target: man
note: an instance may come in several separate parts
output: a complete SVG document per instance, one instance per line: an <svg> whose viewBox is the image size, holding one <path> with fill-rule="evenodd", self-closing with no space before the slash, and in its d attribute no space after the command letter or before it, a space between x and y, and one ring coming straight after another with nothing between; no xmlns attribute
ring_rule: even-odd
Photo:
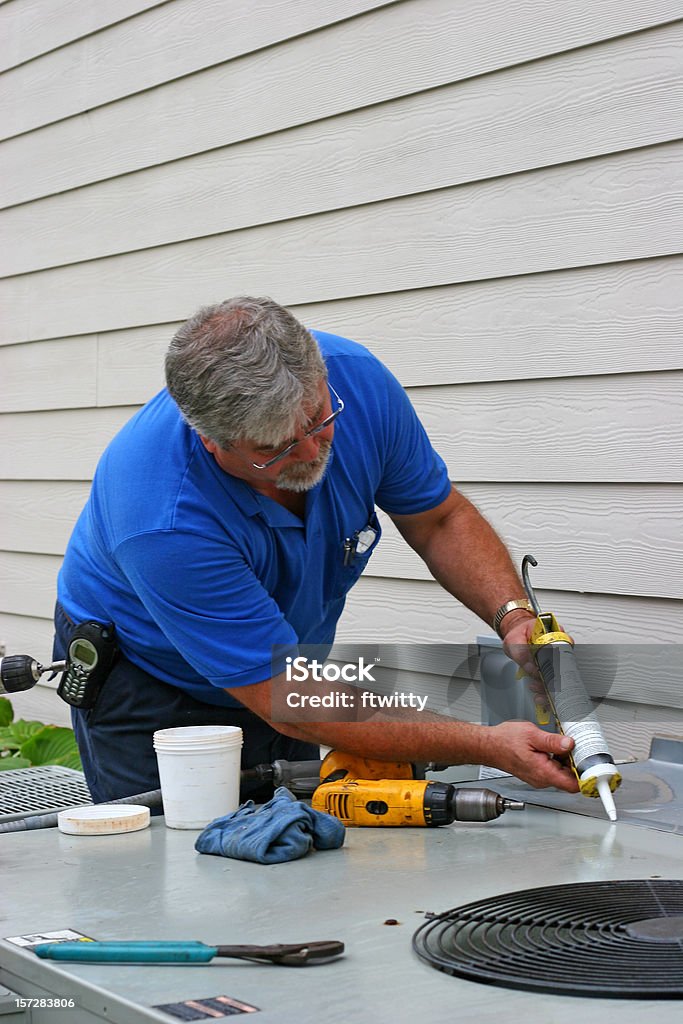
<svg viewBox="0 0 683 1024"><path fill-rule="evenodd" d="M533 784L576 791L574 776L551 755L566 753L572 742L517 721L488 728L424 713L407 720L271 723L273 702L288 684L271 666L273 645L331 644L347 593L364 568L380 535L374 505L384 508L442 586L489 623L495 622L507 645L526 645L533 620L518 577L500 539L476 509L453 488L401 386L382 364L360 345L335 336L306 330L288 311L269 299L237 298L199 311L175 335L166 358L167 388L145 405L111 442L99 463L88 502L74 530L59 578L55 654L62 657L72 624L88 620L115 624L121 654L91 711L74 710L73 719L87 780L96 801L158 788L152 734L156 729L185 724L237 724L244 729L243 766L284 758L316 758L319 743L377 759L489 764L511 772Z"/></svg>

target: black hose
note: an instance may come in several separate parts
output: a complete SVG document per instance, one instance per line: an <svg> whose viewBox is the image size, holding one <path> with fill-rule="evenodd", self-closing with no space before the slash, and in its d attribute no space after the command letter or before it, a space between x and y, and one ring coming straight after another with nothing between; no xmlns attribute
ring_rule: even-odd
<svg viewBox="0 0 683 1024"><path fill-rule="evenodd" d="M0 833L56 827L58 823L58 811L53 812L33 814L21 819L0 823ZM116 804L141 805L150 808L162 807L161 789L103 802L107 804ZM64 808L60 810L67 810L73 808Z"/></svg>

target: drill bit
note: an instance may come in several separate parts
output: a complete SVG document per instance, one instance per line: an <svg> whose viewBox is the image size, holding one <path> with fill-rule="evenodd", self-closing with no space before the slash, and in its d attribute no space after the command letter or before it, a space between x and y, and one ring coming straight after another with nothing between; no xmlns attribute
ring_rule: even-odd
<svg viewBox="0 0 683 1024"><path fill-rule="evenodd" d="M456 788L453 795L452 806L454 813L454 820L463 821L489 821L497 818L508 810L525 810L525 802L508 799L489 789L472 789Z"/></svg>

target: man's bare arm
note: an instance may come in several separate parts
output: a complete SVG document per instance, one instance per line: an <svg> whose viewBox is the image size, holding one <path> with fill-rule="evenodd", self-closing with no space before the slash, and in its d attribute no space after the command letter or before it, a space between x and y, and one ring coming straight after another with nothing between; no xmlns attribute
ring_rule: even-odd
<svg viewBox="0 0 683 1024"><path fill-rule="evenodd" d="M408 544L421 556L440 585L490 625L498 608L508 601L526 598L525 590L507 549L494 529L469 500L453 488L446 500L434 509L408 516L393 515L392 519ZM526 646L536 617L523 609L515 609L502 618L501 628L506 654L523 666L528 675L536 676L537 672Z"/></svg>
<svg viewBox="0 0 683 1024"><path fill-rule="evenodd" d="M413 515L393 515L392 519L408 544L421 556L440 585L490 625L498 608L507 601L526 598L525 591L505 546L493 528L471 502L453 487L450 494L437 508ZM514 610L503 619L504 630L509 631L514 623L531 618L530 613L523 610Z"/></svg>
<svg viewBox="0 0 683 1024"><path fill-rule="evenodd" d="M492 727L463 722L426 712L397 712L391 715L376 713L371 721L312 721L317 712L302 712L295 721L278 721L286 704L287 692L316 692L316 682L292 684L284 674L261 683L226 690L232 696L287 736L339 749L359 756L389 761L434 762L449 764L486 764L510 773L537 787L554 786L573 793L577 788L575 777L565 766L549 758L549 754L564 755L574 744L565 736L546 733L528 722L508 722ZM358 698L359 690L335 683L335 692L344 691Z"/></svg>

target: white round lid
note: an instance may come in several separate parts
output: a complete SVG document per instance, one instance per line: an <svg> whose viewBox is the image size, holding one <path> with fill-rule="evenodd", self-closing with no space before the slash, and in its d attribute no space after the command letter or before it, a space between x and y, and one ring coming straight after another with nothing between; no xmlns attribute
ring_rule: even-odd
<svg viewBox="0 0 683 1024"><path fill-rule="evenodd" d="M150 810L146 807L134 805L99 804L63 810L58 813L58 827L61 832L72 835L108 835L142 830L150 825Z"/></svg>

